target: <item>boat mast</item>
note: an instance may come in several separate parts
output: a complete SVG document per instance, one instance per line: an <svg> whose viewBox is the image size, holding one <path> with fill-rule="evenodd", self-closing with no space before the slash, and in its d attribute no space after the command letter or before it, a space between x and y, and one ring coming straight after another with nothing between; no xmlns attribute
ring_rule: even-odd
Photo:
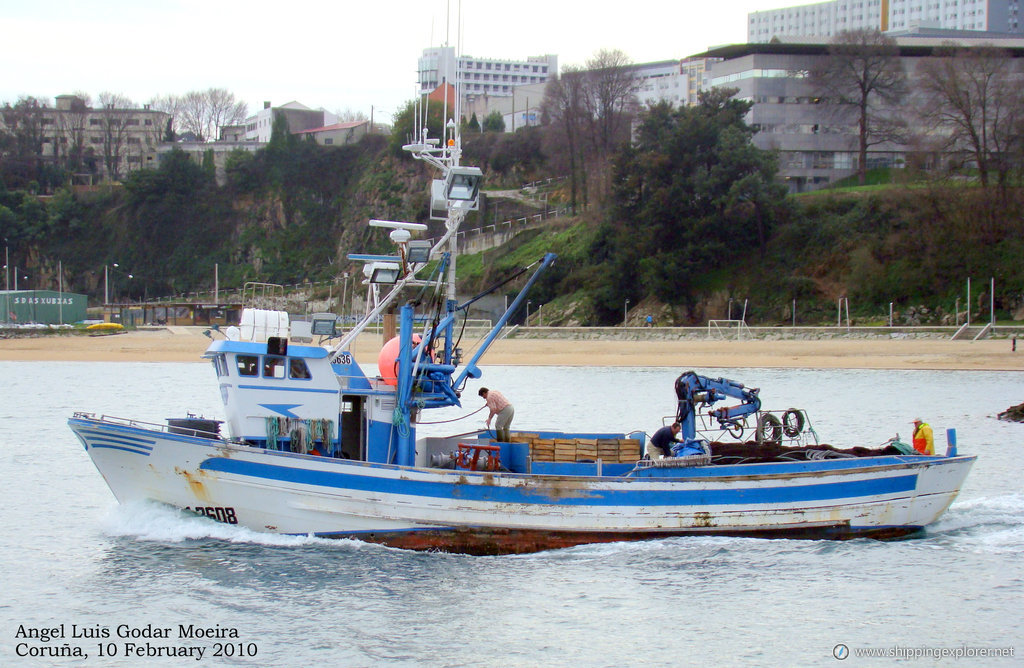
<svg viewBox="0 0 1024 668"><path fill-rule="evenodd" d="M414 141L402 147L414 157L438 169L442 177L445 216L445 234L430 248L429 259L436 259L447 249L448 263L445 279L447 283L446 296L446 310L451 311L457 304L456 284L457 264L457 233L468 212L478 208L482 172L478 167L461 167L461 118L462 102L457 77L454 87L448 81L443 87L443 125L441 138L429 138L426 120L429 116L429 97L422 94L417 97L414 108ZM414 275L428 263L410 268L408 273L397 282L387 296L332 348L332 357L348 348L365 327L390 306L407 285L418 283ZM454 115L449 118L449 91L453 91L451 108ZM350 259L368 260L366 256L350 256ZM418 108L424 109L422 117Z"/></svg>

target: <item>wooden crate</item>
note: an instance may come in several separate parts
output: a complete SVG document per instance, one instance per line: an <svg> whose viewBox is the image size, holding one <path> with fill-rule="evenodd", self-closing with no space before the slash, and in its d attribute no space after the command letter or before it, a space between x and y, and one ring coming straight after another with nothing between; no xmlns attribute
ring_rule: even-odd
<svg viewBox="0 0 1024 668"><path fill-rule="evenodd" d="M576 439L576 461L588 460L593 461L598 458L598 450L597 441L594 439Z"/></svg>
<svg viewBox="0 0 1024 668"><path fill-rule="evenodd" d="M530 441L530 455L533 461L550 462L554 461L554 441L537 438Z"/></svg>
<svg viewBox="0 0 1024 668"><path fill-rule="evenodd" d="M554 453L555 461L560 462L572 462L576 461L576 452L575 445L561 444L562 445L556 443Z"/></svg>
<svg viewBox="0 0 1024 668"><path fill-rule="evenodd" d="M634 439L620 439L619 462L632 462L640 459L641 455L641 447L640 442Z"/></svg>

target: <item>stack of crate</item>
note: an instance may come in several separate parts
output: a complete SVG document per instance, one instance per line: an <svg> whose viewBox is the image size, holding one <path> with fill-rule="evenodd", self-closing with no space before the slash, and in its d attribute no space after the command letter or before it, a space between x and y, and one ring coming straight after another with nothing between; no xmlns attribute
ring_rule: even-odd
<svg viewBox="0 0 1024 668"><path fill-rule="evenodd" d="M555 445L553 440L541 439L539 437L530 440L530 454L533 461L551 462L555 461Z"/></svg>
<svg viewBox="0 0 1024 668"><path fill-rule="evenodd" d="M640 441L629 438L623 439L598 439L597 443L598 457L604 461L613 462L634 462L640 459Z"/></svg>
<svg viewBox="0 0 1024 668"><path fill-rule="evenodd" d="M599 457L599 449L598 445L599 441L595 439L576 439L576 459L573 461L596 461Z"/></svg>
<svg viewBox="0 0 1024 668"><path fill-rule="evenodd" d="M635 439L585 439L581 438L569 439L541 439L538 434L514 433L510 439L515 442L525 442L530 444L530 456L534 462L555 462L564 463L601 460L607 463L623 463L634 462L640 459L640 442Z"/></svg>

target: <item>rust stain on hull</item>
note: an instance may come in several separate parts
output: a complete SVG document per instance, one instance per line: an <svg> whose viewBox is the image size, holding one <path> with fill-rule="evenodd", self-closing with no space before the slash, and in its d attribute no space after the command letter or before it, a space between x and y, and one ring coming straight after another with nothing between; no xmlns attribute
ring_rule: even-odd
<svg viewBox="0 0 1024 668"><path fill-rule="evenodd" d="M335 534L330 537L355 539L402 549L458 553L481 556L530 553L587 544L660 539L688 535L713 535L768 538L817 539L841 540L867 537L881 539L899 538L915 533L920 529L905 527L884 527L853 532L845 524L841 526L824 527L731 531L718 529L710 530L664 530L641 532L598 532L501 529L475 529L431 530L400 532L374 532L343 535Z"/></svg>
<svg viewBox="0 0 1024 668"><path fill-rule="evenodd" d="M190 490L197 499L204 502L210 502L210 496L202 481L197 478L197 475L176 467L176 473L184 477L188 484ZM203 475L200 471L199 475Z"/></svg>

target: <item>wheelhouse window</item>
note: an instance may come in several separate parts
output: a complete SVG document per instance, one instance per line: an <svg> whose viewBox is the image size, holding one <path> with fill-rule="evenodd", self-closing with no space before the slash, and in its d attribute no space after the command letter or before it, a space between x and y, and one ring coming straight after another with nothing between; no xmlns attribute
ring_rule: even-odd
<svg viewBox="0 0 1024 668"><path fill-rule="evenodd" d="M229 369L225 355L221 354L213 357L213 364L216 370L218 377L224 377L229 375Z"/></svg>
<svg viewBox="0 0 1024 668"><path fill-rule="evenodd" d="M289 374L291 379L311 379L311 374L305 360L300 358L289 358Z"/></svg>
<svg viewBox="0 0 1024 668"><path fill-rule="evenodd" d="M239 376L258 376L259 362L258 356L244 355L238 355L236 359Z"/></svg>
<svg viewBox="0 0 1024 668"><path fill-rule="evenodd" d="M263 376L267 378L274 378L283 379L285 376L286 361L284 357L280 357L268 355L264 357L263 370Z"/></svg>

